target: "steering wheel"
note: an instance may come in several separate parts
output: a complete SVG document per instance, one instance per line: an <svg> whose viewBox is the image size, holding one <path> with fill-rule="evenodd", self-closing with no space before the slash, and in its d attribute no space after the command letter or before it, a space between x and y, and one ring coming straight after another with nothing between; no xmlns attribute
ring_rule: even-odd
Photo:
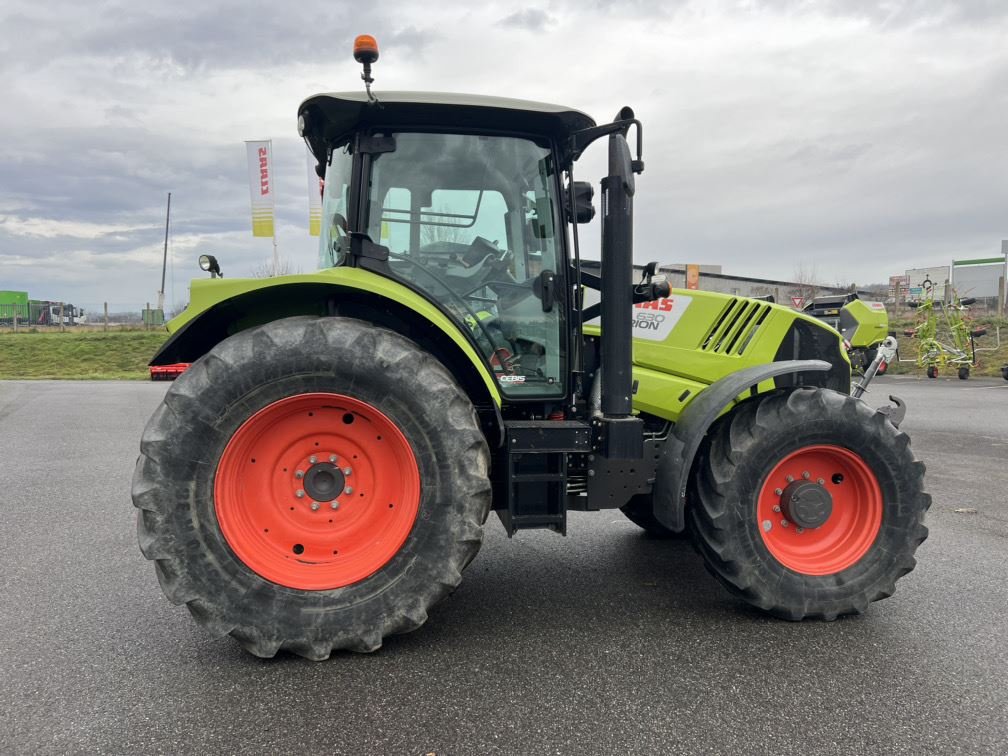
<svg viewBox="0 0 1008 756"><path fill-rule="evenodd" d="M462 322L467 322L471 319L482 333L490 347L489 354L496 354L502 347L506 348L509 352L513 351L513 345L505 340L506 344L500 344L487 328L478 314L469 304L465 296L457 293L455 289L437 273L433 271L428 267L411 259L407 256L390 252L390 257L410 264L437 282L450 297L458 302L468 315ZM487 283L481 283L476 288L482 288Z"/></svg>
<svg viewBox="0 0 1008 756"><path fill-rule="evenodd" d="M335 213L331 216L330 227L329 252L334 262L341 260L349 249L348 223L345 217L339 213Z"/></svg>

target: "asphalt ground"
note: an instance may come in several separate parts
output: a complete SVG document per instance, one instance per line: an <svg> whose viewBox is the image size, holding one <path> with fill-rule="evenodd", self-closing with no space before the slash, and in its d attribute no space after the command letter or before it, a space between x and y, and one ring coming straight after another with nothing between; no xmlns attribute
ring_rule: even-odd
<svg viewBox="0 0 1008 756"><path fill-rule="evenodd" d="M928 465L927 485L934 499L918 569L899 582L897 594L858 618L795 624L764 617L728 595L707 573L687 542L650 540L618 513L571 514L567 539L545 532L523 532L509 541L492 515L484 546L456 593L436 608L420 631L389 639L375 655L338 654L319 664L284 654L271 661L251 657L230 639L212 639L162 597L152 566L138 553L129 487L141 429L167 387L165 383L0 382L0 752L464 754L643 753L1007 753L1008 749L1008 382L887 378L878 380L868 400L880 405L889 391L906 400L914 450Z"/></svg>

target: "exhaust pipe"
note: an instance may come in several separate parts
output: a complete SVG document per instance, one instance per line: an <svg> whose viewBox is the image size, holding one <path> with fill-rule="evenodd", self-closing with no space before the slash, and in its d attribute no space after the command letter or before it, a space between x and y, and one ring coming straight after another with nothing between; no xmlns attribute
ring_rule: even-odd
<svg viewBox="0 0 1008 756"><path fill-rule="evenodd" d="M617 133L609 135L609 173L602 181L601 319L602 409L605 418L626 418L631 415L632 363L632 328L631 321L633 270L633 198L635 187L629 147L623 134Z"/></svg>
<svg viewBox="0 0 1008 756"><path fill-rule="evenodd" d="M643 455L643 422L632 414L632 337L631 310L633 302L633 267L632 240L633 228L634 164L623 132L617 132L609 135L609 173L602 183L601 388L601 403L602 417L595 420L601 454L609 459L641 459Z"/></svg>

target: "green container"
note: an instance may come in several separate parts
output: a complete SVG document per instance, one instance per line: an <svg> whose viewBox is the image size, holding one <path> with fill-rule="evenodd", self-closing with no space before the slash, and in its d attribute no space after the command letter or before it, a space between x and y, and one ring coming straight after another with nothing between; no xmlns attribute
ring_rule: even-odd
<svg viewBox="0 0 1008 756"><path fill-rule="evenodd" d="M0 292L0 322L6 324L11 323L16 315L19 321L26 321L28 317L28 292L4 290Z"/></svg>

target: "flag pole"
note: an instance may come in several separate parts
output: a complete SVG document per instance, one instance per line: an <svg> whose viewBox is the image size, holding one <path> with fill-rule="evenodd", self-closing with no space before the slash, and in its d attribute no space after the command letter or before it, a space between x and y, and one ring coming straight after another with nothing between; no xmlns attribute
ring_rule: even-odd
<svg viewBox="0 0 1008 756"><path fill-rule="evenodd" d="M158 309L163 312L164 302L164 296L166 269L167 264L170 211L171 192L168 192L165 230L164 251L161 284L158 294Z"/></svg>
<svg viewBox="0 0 1008 756"><path fill-rule="evenodd" d="M276 231L277 220L275 211L274 209L273 226L273 276L279 275L279 263L277 246ZM273 168L273 161L272 138L269 141L269 151L271 164L270 167L271 173ZM275 206L275 184L271 175L270 179L271 183L271 190L274 194L274 208Z"/></svg>

